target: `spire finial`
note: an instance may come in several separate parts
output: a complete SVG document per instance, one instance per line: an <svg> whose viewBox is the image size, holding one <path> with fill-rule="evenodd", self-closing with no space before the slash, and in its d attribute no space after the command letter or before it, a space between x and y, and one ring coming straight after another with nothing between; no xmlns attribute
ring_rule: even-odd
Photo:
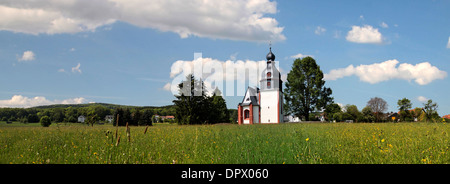
<svg viewBox="0 0 450 184"><path fill-rule="evenodd" d="M272 46L271 41L269 41L270 51L267 55L266 57L267 61L274 61L275 59L275 55L272 53L271 48L271 44Z"/></svg>

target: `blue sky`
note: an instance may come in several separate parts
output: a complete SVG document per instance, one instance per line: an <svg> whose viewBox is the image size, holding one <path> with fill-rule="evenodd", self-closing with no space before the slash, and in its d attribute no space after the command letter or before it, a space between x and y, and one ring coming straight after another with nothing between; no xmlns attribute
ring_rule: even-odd
<svg viewBox="0 0 450 184"><path fill-rule="evenodd" d="M3 15L0 20L0 107L24 107L60 103L82 103L97 102L144 106L160 106L172 104L173 95L170 91L171 83L181 74L175 70L194 62L194 53L202 53L203 58L222 64L230 61L238 67L243 63L257 63L265 60L269 41L283 75L288 73L295 57L313 56L326 76L326 86L332 89L335 102L342 104L355 104L361 110L372 97L380 97L388 101L389 111L397 111L397 101L405 97L411 100L414 107L422 107L425 100L431 99L439 104L439 115L450 114L450 101L447 94L450 90L448 73L450 64L450 2L445 0L397 1L276 1L260 0L238 1L231 0L223 1L138 1L108 0L88 1L0 1L0 11ZM228 107L235 108L243 96L225 95ZM234 89L237 94L245 92L246 86ZM236 87L243 82L239 80L232 81Z"/></svg>

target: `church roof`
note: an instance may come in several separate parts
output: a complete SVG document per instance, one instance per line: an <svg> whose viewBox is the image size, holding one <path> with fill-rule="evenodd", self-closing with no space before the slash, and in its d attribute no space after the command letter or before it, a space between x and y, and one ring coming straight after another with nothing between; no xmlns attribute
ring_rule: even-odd
<svg viewBox="0 0 450 184"><path fill-rule="evenodd" d="M247 91L242 102L242 103L238 104L243 106L252 104L253 105L259 105L258 98L259 89L257 88L248 87Z"/></svg>
<svg viewBox="0 0 450 184"><path fill-rule="evenodd" d="M271 60L269 61L275 61L275 55L272 53L271 48L270 46L270 51L266 56L267 61Z"/></svg>

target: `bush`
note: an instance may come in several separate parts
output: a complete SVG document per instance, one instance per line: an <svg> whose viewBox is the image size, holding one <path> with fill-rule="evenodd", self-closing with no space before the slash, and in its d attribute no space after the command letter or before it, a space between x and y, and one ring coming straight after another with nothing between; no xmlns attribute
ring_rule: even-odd
<svg viewBox="0 0 450 184"><path fill-rule="evenodd" d="M29 114L27 117L27 121L30 123L35 123L39 122L39 117L35 114Z"/></svg>
<svg viewBox="0 0 450 184"><path fill-rule="evenodd" d="M40 120L40 124L44 127L49 127L51 124L51 119L47 116L43 116Z"/></svg>

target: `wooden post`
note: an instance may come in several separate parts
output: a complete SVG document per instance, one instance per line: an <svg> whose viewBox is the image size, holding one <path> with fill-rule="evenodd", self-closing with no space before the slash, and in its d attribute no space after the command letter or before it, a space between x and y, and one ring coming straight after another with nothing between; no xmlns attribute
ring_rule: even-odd
<svg viewBox="0 0 450 184"><path fill-rule="evenodd" d="M126 132L128 139L129 142L131 142L130 128L128 126L128 121L126 124Z"/></svg>
<svg viewBox="0 0 450 184"><path fill-rule="evenodd" d="M119 118L119 114L117 114L116 123L116 129L115 136L117 140L118 137L118 128Z"/></svg>
<svg viewBox="0 0 450 184"><path fill-rule="evenodd" d="M147 125L145 129L144 133L145 135L147 131L149 126Z"/></svg>

